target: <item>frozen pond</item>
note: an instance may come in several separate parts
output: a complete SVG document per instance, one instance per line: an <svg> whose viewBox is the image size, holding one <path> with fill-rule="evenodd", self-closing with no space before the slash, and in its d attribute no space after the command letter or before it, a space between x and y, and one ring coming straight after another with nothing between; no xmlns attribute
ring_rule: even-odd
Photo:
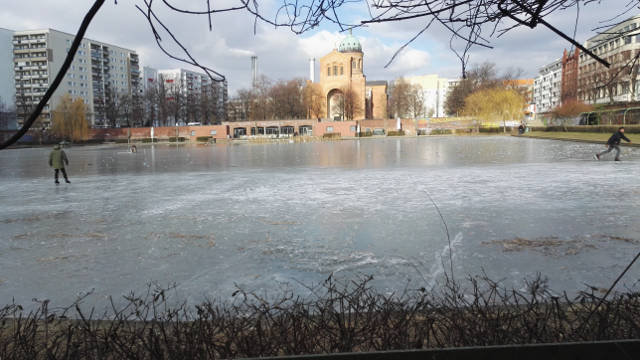
<svg viewBox="0 0 640 360"><path fill-rule="evenodd" d="M453 240L455 276L482 273L517 289L538 272L548 277L553 290L583 290L587 284L606 288L633 257L640 244L640 151L623 147L623 163L589 160L594 152L605 149L600 145L505 137L426 137L371 139L325 143L193 146L140 146L137 154L128 154L123 146L72 147L66 150L72 164L68 168L72 184L55 185L47 162L49 149L0 150L0 303L30 303L32 298L49 298L56 304L69 304L77 294L94 289L97 301L144 289L151 280L163 284L176 283L179 294L192 301L229 297L237 285L249 290L272 291L285 282L304 294L303 284L318 283L333 273L344 278L373 273L375 286L384 291L431 286L442 277L443 261L448 268L447 241L441 221L427 193L431 194L446 220ZM633 268L619 288L636 286L640 266Z"/></svg>

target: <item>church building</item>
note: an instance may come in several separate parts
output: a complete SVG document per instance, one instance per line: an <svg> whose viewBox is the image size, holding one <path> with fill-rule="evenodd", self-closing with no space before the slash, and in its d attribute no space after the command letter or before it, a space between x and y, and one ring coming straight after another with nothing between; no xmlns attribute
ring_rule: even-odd
<svg viewBox="0 0 640 360"><path fill-rule="evenodd" d="M364 73L364 56L360 42L351 33L339 43L338 47L320 59L319 84L326 101L326 118L337 121L387 118L387 81L377 81L367 82Z"/></svg>

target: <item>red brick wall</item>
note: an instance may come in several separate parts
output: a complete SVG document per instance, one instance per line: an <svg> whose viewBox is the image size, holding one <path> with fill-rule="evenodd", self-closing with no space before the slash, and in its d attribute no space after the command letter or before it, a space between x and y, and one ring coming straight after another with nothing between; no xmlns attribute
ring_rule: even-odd
<svg viewBox="0 0 640 360"><path fill-rule="evenodd" d="M355 136L356 121L346 121L342 122L326 122L314 123L313 128L313 136L322 136L328 133L340 133L340 135L344 137ZM328 131L327 127L332 127L332 131Z"/></svg>
<svg viewBox="0 0 640 360"><path fill-rule="evenodd" d="M228 128L226 125L208 125L206 126L192 126L170 127L158 127L154 128L154 138L163 139L167 139L170 137L184 137L190 140L195 141L198 136L211 136L214 138L221 139L227 138ZM144 128L120 128L98 129L90 129L90 138L95 139L113 140L118 139L127 139L130 131L132 139L151 138L151 128L147 127ZM217 134L211 135L211 130L215 130Z"/></svg>

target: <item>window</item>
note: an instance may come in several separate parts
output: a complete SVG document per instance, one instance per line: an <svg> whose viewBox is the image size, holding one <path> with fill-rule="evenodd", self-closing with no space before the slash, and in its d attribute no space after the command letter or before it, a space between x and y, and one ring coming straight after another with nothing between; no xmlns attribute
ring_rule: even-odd
<svg viewBox="0 0 640 360"><path fill-rule="evenodd" d="M214 136L212 135L217 135L217 130L211 130L210 133L210 135Z"/></svg>
<svg viewBox="0 0 640 360"><path fill-rule="evenodd" d="M327 133L332 133L333 131L333 126L328 126L326 129Z"/></svg>
<svg viewBox="0 0 640 360"><path fill-rule="evenodd" d="M333 67L333 75L336 76L337 76L337 67L335 64Z"/></svg>
<svg viewBox="0 0 640 360"><path fill-rule="evenodd" d="M625 44L630 44L632 41L632 36L626 36L625 39Z"/></svg>
<svg viewBox="0 0 640 360"><path fill-rule="evenodd" d="M350 130L351 132L355 132L356 130L356 126L350 126Z"/></svg>
<svg viewBox="0 0 640 360"><path fill-rule="evenodd" d="M195 136L196 135L196 131L194 130L191 131L191 136Z"/></svg>
<svg viewBox="0 0 640 360"><path fill-rule="evenodd" d="M340 75L343 75L344 73L343 69L344 71L342 64L340 67Z"/></svg>

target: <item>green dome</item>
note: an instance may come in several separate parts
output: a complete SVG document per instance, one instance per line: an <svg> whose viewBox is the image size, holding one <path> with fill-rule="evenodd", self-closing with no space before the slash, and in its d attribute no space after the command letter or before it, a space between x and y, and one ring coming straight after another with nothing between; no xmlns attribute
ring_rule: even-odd
<svg viewBox="0 0 640 360"><path fill-rule="evenodd" d="M348 36L341 41L338 47L338 51L341 52L362 52L362 48L360 43L357 38L356 38L350 33Z"/></svg>

